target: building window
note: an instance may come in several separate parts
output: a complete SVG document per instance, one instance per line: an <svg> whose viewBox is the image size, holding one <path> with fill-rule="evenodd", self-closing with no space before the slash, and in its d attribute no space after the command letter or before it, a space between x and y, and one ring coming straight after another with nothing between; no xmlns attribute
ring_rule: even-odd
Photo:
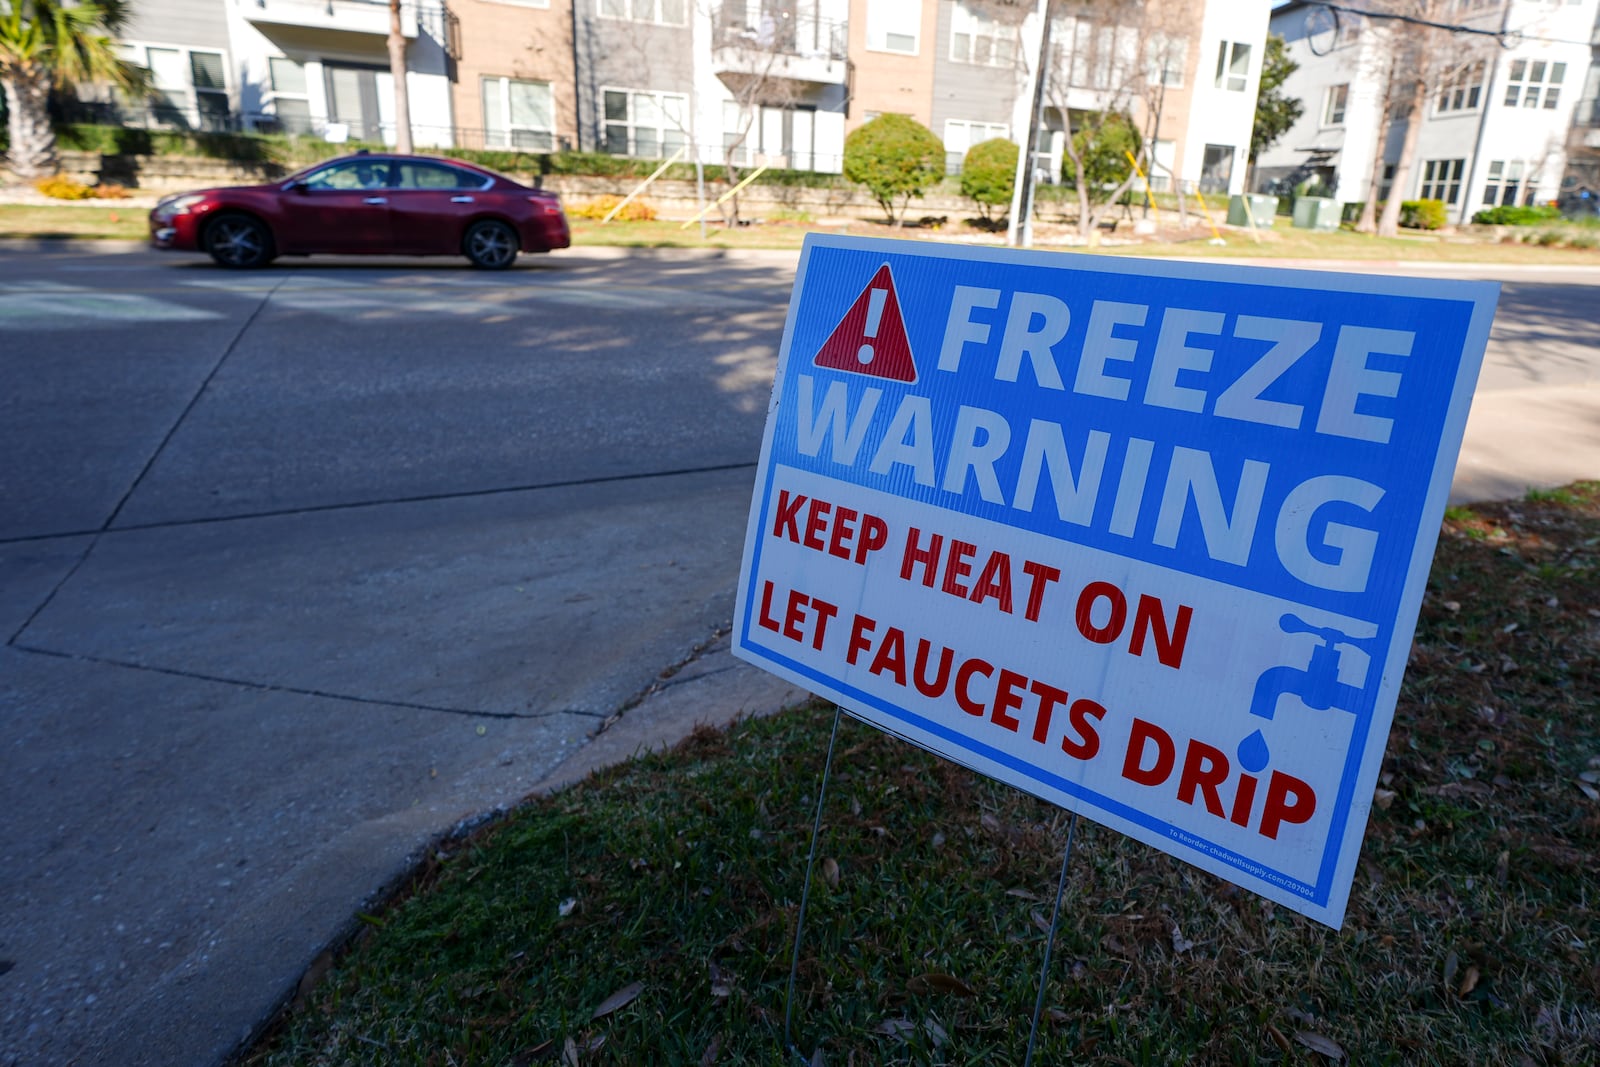
<svg viewBox="0 0 1600 1067"><path fill-rule="evenodd" d="M1326 90L1323 114L1322 125L1330 127L1343 125L1348 100L1349 86L1347 83L1331 86Z"/></svg>
<svg viewBox="0 0 1600 1067"><path fill-rule="evenodd" d="M997 67L1013 66L1015 49L1015 30L971 11L959 3L953 7L950 58L954 62Z"/></svg>
<svg viewBox="0 0 1600 1067"><path fill-rule="evenodd" d="M1227 193L1231 183L1231 174L1236 146L1205 144L1200 183L1201 192Z"/></svg>
<svg viewBox="0 0 1600 1067"><path fill-rule="evenodd" d="M285 57L271 57L268 62L272 95L272 111L282 132L293 133L309 133L312 128L305 68L302 63Z"/></svg>
<svg viewBox="0 0 1600 1067"><path fill-rule="evenodd" d="M549 83L497 77L483 77L482 83L485 147L522 149L536 151L551 151L555 147L553 94Z"/></svg>
<svg viewBox="0 0 1600 1067"><path fill-rule="evenodd" d="M211 128L226 123L229 112L229 107L224 60L222 53L191 51L189 55L191 77L195 95L195 105L201 125Z"/></svg>
<svg viewBox="0 0 1600 1067"><path fill-rule="evenodd" d="M1379 186L1378 199L1380 203L1387 200L1390 195L1396 173L1397 164L1391 163L1386 163L1383 168Z"/></svg>
<svg viewBox="0 0 1600 1067"><path fill-rule="evenodd" d="M131 46L124 51L132 63L145 68L149 73L151 118L158 124L184 127L193 126L204 129L224 129L228 124L230 111L223 53L156 46Z"/></svg>
<svg viewBox="0 0 1600 1067"><path fill-rule="evenodd" d="M867 0L867 48L871 50L893 52L911 55L917 54L919 45L921 10L920 0Z"/></svg>
<svg viewBox="0 0 1600 1067"><path fill-rule="evenodd" d="M1437 199L1451 205L1458 204L1465 159L1444 160L1425 160L1419 195L1420 199Z"/></svg>
<svg viewBox="0 0 1600 1067"><path fill-rule="evenodd" d="M1244 92L1247 87L1251 48L1249 43L1221 41L1219 47L1215 81L1215 86L1230 91Z"/></svg>
<svg viewBox="0 0 1600 1067"><path fill-rule="evenodd" d="M1174 88L1183 88L1188 43L1186 38L1171 36L1157 32L1152 35L1146 46L1147 65L1149 69L1148 78L1150 84Z"/></svg>
<svg viewBox="0 0 1600 1067"><path fill-rule="evenodd" d="M657 159L672 154L685 145L684 118L687 111L685 95L643 91L606 89L603 93L604 152Z"/></svg>
<svg viewBox="0 0 1600 1067"><path fill-rule="evenodd" d="M1490 206L1519 204L1519 196L1526 188L1526 199L1531 200L1533 189L1533 179L1524 179L1524 164L1520 161L1490 161L1483 196L1483 203Z"/></svg>
<svg viewBox="0 0 1600 1067"><path fill-rule="evenodd" d="M687 26L687 0L598 0L598 10L601 17L606 18L673 26Z"/></svg>
<svg viewBox="0 0 1600 1067"><path fill-rule="evenodd" d="M1069 87L1105 90L1123 86L1145 74L1146 69L1141 63L1136 29L1121 27L1085 18L1058 19L1051 36L1055 44L1051 62L1052 72L1062 72Z"/></svg>
<svg viewBox="0 0 1600 1067"><path fill-rule="evenodd" d="M1436 100L1436 112L1441 114L1459 111L1472 111L1478 108L1486 67L1484 60L1479 60L1469 66L1457 72L1445 81Z"/></svg>
<svg viewBox="0 0 1600 1067"><path fill-rule="evenodd" d="M1007 124L964 120L946 120L943 141L946 151L946 173L953 175L960 173L966 152L972 147L987 140L1008 137L1009 129Z"/></svg>
<svg viewBox="0 0 1600 1067"><path fill-rule="evenodd" d="M1567 65L1563 62L1552 63L1519 59L1512 62L1504 100L1504 104L1509 107L1537 108L1554 109L1558 106L1561 83L1564 79Z"/></svg>

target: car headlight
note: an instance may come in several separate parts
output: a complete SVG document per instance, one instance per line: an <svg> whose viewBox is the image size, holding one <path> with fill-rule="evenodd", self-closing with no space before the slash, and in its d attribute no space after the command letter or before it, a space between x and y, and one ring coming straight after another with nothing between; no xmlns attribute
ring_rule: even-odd
<svg viewBox="0 0 1600 1067"><path fill-rule="evenodd" d="M203 202L206 198L204 194L187 194L163 200L157 205L157 213L169 216L188 214L194 206Z"/></svg>

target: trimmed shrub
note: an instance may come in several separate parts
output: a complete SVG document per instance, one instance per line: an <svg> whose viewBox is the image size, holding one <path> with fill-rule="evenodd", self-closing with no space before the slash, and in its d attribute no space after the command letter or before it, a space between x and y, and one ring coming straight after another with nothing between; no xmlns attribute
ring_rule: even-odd
<svg viewBox="0 0 1600 1067"><path fill-rule="evenodd" d="M1441 200L1433 199L1402 201L1399 222L1402 227L1426 230L1436 230L1445 226L1448 220L1446 204Z"/></svg>
<svg viewBox="0 0 1600 1067"><path fill-rule="evenodd" d="M1014 192L1016 168L1020 149L1015 143L1003 138L994 138L980 143L969 149L964 159L960 180L961 194L977 202L982 218L989 220L995 207L1009 208Z"/></svg>
<svg viewBox="0 0 1600 1067"><path fill-rule="evenodd" d="M32 183L34 188L48 198L64 200L83 200L92 198L95 194L92 188L74 180L62 173L53 176L37 179Z"/></svg>
<svg viewBox="0 0 1600 1067"><path fill-rule="evenodd" d="M890 222L901 226L903 212L912 197L921 195L944 176L944 148L942 142L929 130L908 116L897 114L883 114L852 131L845 141L843 167L845 178L864 186L884 210Z"/></svg>
<svg viewBox="0 0 1600 1067"><path fill-rule="evenodd" d="M1482 210L1473 215L1472 220L1476 224L1497 225L1511 225L1515 226L1532 225L1560 218L1562 214L1557 207L1546 205L1504 205Z"/></svg>
<svg viewBox="0 0 1600 1067"><path fill-rule="evenodd" d="M1108 114L1099 126L1082 129L1073 138L1073 148L1084 160L1085 179L1089 188L1091 201L1102 201L1109 195L1108 186L1112 189L1124 181L1132 168L1127 158L1129 154L1137 155L1142 146L1142 138L1128 115ZM1063 153L1062 180L1065 187L1075 190L1077 181L1076 169L1070 156Z"/></svg>
<svg viewBox="0 0 1600 1067"><path fill-rule="evenodd" d="M622 197L608 194L596 197L580 205L566 209L568 214L579 218L601 220L622 201ZM656 209L643 199L636 199L625 205L612 221L650 221L655 219L657 215Z"/></svg>

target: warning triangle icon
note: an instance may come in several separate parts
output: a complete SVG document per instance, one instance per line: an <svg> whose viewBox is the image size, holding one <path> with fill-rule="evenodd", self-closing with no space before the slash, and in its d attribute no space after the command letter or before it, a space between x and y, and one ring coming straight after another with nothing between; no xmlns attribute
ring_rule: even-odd
<svg viewBox="0 0 1600 1067"><path fill-rule="evenodd" d="M889 265L884 263L854 302L812 361L814 366L911 383L917 381L917 373Z"/></svg>

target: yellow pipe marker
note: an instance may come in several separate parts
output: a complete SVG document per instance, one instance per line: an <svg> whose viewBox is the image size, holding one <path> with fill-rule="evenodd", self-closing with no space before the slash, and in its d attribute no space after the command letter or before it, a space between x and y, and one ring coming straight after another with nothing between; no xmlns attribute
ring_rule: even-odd
<svg viewBox="0 0 1600 1067"><path fill-rule="evenodd" d="M1136 157L1129 151L1125 149L1125 154L1133 168L1135 173L1144 183L1146 206L1154 213L1156 223L1159 227L1159 209L1154 205L1150 181L1138 163Z"/></svg>
<svg viewBox="0 0 1600 1067"><path fill-rule="evenodd" d="M684 229L698 222L713 210L729 199L761 175L769 166L764 164L755 170L732 189L691 219L682 224L680 229Z"/></svg>
<svg viewBox="0 0 1600 1067"><path fill-rule="evenodd" d="M602 218L601 224L609 223L620 211L688 151L688 145L682 146L647 178L616 205Z"/></svg>
<svg viewBox="0 0 1600 1067"><path fill-rule="evenodd" d="M1194 191L1213 234L1212 243L1224 244L1226 243L1219 232L1207 205L1202 192L1198 188Z"/></svg>

